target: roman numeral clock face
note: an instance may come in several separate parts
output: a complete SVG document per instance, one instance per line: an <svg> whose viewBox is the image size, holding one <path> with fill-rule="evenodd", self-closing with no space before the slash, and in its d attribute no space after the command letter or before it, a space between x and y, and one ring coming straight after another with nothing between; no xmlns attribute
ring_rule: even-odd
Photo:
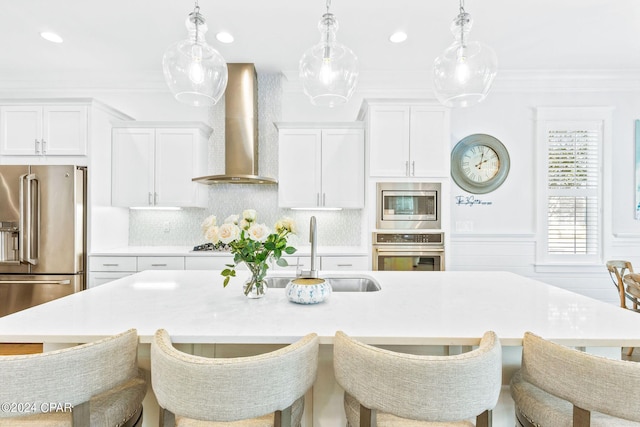
<svg viewBox="0 0 640 427"><path fill-rule="evenodd" d="M475 134L467 137L458 142L452 151L451 164L451 173L454 180L459 187L468 192L476 194L483 194L493 191L503 183L507 176L509 168L509 156L507 150L501 142L492 136L481 134Z"/></svg>

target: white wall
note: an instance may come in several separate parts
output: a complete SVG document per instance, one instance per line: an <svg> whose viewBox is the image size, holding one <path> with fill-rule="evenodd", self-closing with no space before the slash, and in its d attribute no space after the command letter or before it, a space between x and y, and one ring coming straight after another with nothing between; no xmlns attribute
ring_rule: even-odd
<svg viewBox="0 0 640 427"><path fill-rule="evenodd" d="M640 118L640 102L637 80L630 81L609 75L561 75L556 78L546 75L516 76L507 74L506 78L497 81L493 91L483 103L467 109L456 109L451 112L451 148L465 136L476 133L490 134L502 141L509 151L511 159L511 170L505 183L494 192L474 197L490 204L470 206L455 205L456 196L473 196L451 183L451 238L447 253L450 270L507 270L542 280L586 295L616 304L618 296L603 265L607 259L628 259L640 269L640 222L634 219L635 195L635 161L634 120ZM614 106L612 158L604 159L613 166L612 182L605 183L605 190L612 195L611 217L605 219L611 232L604 237L605 253L601 264L588 266L561 266L554 268L536 266L536 221L535 108L545 106ZM361 87L346 106L330 111L323 111L310 107L294 81L285 88L283 99L283 121L332 120L354 120L363 98L385 97L434 98L429 89L412 90L406 87L395 93L379 86Z"/></svg>

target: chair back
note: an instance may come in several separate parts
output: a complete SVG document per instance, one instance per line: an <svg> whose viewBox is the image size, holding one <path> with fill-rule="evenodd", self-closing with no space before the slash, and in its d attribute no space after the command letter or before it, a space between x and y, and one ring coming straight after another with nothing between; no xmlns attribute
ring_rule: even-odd
<svg viewBox="0 0 640 427"><path fill-rule="evenodd" d="M496 406L501 387L501 346L495 332L486 332L476 350L453 356L428 356L399 353L367 345L353 339L339 330L334 339L334 367L336 379L343 389L367 408L414 420L438 422L452 422L472 418Z"/></svg>
<svg viewBox="0 0 640 427"><path fill-rule="evenodd" d="M623 308L628 308L626 304L625 291L623 281L623 277L628 273L633 273L633 269L631 264L629 261L619 260L609 260L606 264L610 277L614 285L618 291L620 302L620 306Z"/></svg>
<svg viewBox="0 0 640 427"><path fill-rule="evenodd" d="M572 403L576 407L586 411L595 411L615 417L637 422L640 422L640 407L637 403L640 399L640 363L615 360L589 354L553 343L528 332L524 335L521 376L524 380L547 392Z"/></svg>
<svg viewBox="0 0 640 427"><path fill-rule="evenodd" d="M224 358L208 358L186 354L178 350L172 345L169 333L162 329L156 332L151 348L151 365L152 387L160 406L176 415L208 421L234 421L254 418L277 411L283 411L310 389L316 379L318 355L318 338L316 334L309 334L295 343L272 352L248 357Z"/></svg>
<svg viewBox="0 0 640 427"><path fill-rule="evenodd" d="M89 401L91 397L111 389L138 375L137 357L138 339L136 329L131 330L93 342L60 350L36 354L0 357L0 370L2 377L0 392L0 402L23 405L28 402L33 404L28 413L17 414L9 411L0 411L0 418L49 412L48 403L58 402L78 406Z"/></svg>

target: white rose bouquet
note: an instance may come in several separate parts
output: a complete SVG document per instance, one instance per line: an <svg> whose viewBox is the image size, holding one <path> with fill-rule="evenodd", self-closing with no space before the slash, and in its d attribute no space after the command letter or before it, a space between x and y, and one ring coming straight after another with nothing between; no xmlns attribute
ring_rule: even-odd
<svg viewBox="0 0 640 427"><path fill-rule="evenodd" d="M245 295L252 297L262 297L266 289L264 281L269 266L268 261L273 258L278 265L286 266L287 262L281 255L295 253L296 249L291 246L287 246L287 235L296 233L296 227L294 221L290 218L285 217L276 222L273 233L265 224L260 224L256 222L257 215L254 209L243 210L242 216L236 215L229 216L222 225L218 226L216 217L212 215L206 218L202 224L204 236L215 245L222 243L228 245L234 256L234 263L229 265L220 273L225 277L223 285L227 286L231 278L236 276L236 266L243 261L251 272L250 280L245 284L244 291Z"/></svg>

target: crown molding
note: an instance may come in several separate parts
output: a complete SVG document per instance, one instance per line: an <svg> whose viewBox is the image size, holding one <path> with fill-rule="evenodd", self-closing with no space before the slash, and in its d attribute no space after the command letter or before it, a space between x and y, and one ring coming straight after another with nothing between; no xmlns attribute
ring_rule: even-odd
<svg viewBox="0 0 640 427"><path fill-rule="evenodd" d="M530 92L640 92L640 70L616 70L602 69L600 70L499 70L492 91L499 92L511 92L515 91ZM96 73L68 72L62 73L48 72L18 73L4 72L0 85L0 91L52 93L65 91L101 90L135 92L165 92L167 88L162 71L136 73ZM415 70L369 70L361 73L357 90L361 93L373 93L391 96L406 96L433 97L433 88L431 71ZM283 92L298 92L303 89L295 69L272 74L283 74Z"/></svg>
<svg viewBox="0 0 640 427"><path fill-rule="evenodd" d="M493 92L511 92L515 91L530 92L621 92L640 91L640 70L613 70L604 69L600 70L499 70L492 88ZM357 91L362 92L376 92L409 93L415 96L433 95L433 88L431 71L425 72L413 70L399 70L397 71L369 71L361 73ZM297 70L284 70L283 74L285 78L283 88L284 92L294 92L302 90L302 86L299 80Z"/></svg>

